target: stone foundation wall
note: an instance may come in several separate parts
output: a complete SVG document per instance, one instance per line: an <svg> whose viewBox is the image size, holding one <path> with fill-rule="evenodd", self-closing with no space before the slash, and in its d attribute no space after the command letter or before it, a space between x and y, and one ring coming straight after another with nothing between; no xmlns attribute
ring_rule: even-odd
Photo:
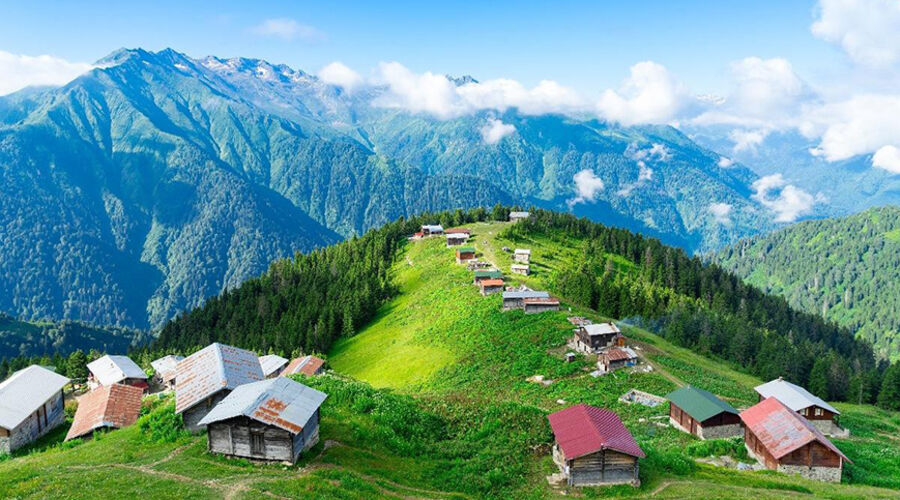
<svg viewBox="0 0 900 500"><path fill-rule="evenodd" d="M777 471L788 474L798 474L806 478L814 480L839 483L841 480L841 469L834 467L812 467L792 465L779 465Z"/></svg>
<svg viewBox="0 0 900 500"><path fill-rule="evenodd" d="M0 437L0 455L7 454L11 453L10 446L10 439L7 437Z"/></svg>
<svg viewBox="0 0 900 500"><path fill-rule="evenodd" d="M723 425L707 427L700 427L698 431L700 439L723 439L732 437L743 436L744 432L741 424L730 424L728 425Z"/></svg>

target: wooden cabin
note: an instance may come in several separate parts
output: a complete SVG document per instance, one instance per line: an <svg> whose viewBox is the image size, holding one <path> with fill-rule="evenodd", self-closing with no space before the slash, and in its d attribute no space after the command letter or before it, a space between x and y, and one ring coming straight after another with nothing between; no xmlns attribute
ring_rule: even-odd
<svg viewBox="0 0 900 500"><path fill-rule="evenodd" d="M555 440L552 450L553 459L566 479L568 486L591 486L613 484L626 484L639 485L639 459L645 457L644 453L616 414L612 411L583 404L579 404L563 410L553 413L548 416Z"/></svg>
<svg viewBox="0 0 900 500"><path fill-rule="evenodd" d="M666 397L670 404L669 419L672 426L696 436L701 439L720 439L739 436L744 432L738 411L726 402L709 392L692 386L686 386L669 393Z"/></svg>
<svg viewBox="0 0 900 500"><path fill-rule="evenodd" d="M153 382L164 391L171 391L175 389L175 383L177 364L185 357L177 355L168 355L151 362L151 365L154 371Z"/></svg>
<svg viewBox="0 0 900 500"><path fill-rule="evenodd" d="M271 354L258 357L264 378L271 378L279 376L280 374L288 364L289 360L277 355Z"/></svg>
<svg viewBox="0 0 900 500"><path fill-rule="evenodd" d="M828 403L799 386L786 381L779 377L779 378L756 387L760 402L769 397L776 397L789 408L807 419L825 435L845 437L849 436L849 431L840 427L838 421L840 412Z"/></svg>
<svg viewBox="0 0 900 500"><path fill-rule="evenodd" d="M315 376L324 373L325 360L315 356L308 355L293 359L282 372L280 376L285 377L290 375L301 374L308 376Z"/></svg>
<svg viewBox="0 0 900 500"><path fill-rule="evenodd" d="M534 297L532 298L527 298L523 299L523 310L525 314L533 314L551 311L558 311L560 307L560 303L558 299L553 297L539 298Z"/></svg>
<svg viewBox="0 0 900 500"><path fill-rule="evenodd" d="M143 391L138 387L120 384L115 384L110 386L103 386L78 398L78 405L73 422L66 436L65 441L92 436L94 432L100 429L115 429L127 427L135 423L140 415Z"/></svg>
<svg viewBox="0 0 900 500"><path fill-rule="evenodd" d="M474 284L478 285L480 281L490 279L502 279L503 275L499 270L476 270L474 273Z"/></svg>
<svg viewBox="0 0 900 500"><path fill-rule="evenodd" d="M88 384L91 390L101 386L107 386L117 384L130 385L142 388L145 391L149 391L148 376L136 363L126 356L116 355L106 355L86 365L89 371Z"/></svg>
<svg viewBox="0 0 900 500"><path fill-rule="evenodd" d="M446 235L446 241L447 247L451 247L464 245L468 241L469 235L465 233L451 233L447 232Z"/></svg>
<svg viewBox="0 0 900 500"><path fill-rule="evenodd" d="M840 483L844 461L852 463L842 452L829 441L819 429L775 397L769 397L741 413L740 417L744 425L745 444L749 453L767 468L785 473L798 474L809 479Z"/></svg>
<svg viewBox="0 0 900 500"><path fill-rule="evenodd" d="M531 249L515 249L513 257L514 261L526 264L530 262L531 253Z"/></svg>
<svg viewBox="0 0 900 500"><path fill-rule="evenodd" d="M439 235L444 234L444 228L440 225L422 225L420 231L424 237L435 235Z"/></svg>
<svg viewBox="0 0 900 500"><path fill-rule="evenodd" d="M637 365L638 357L635 351L630 348L624 347L612 347L601 353L598 357L597 365L599 370L604 373L608 373L625 367Z"/></svg>
<svg viewBox="0 0 900 500"><path fill-rule="evenodd" d="M218 343L214 343L180 361L177 367L175 396L176 402L175 412L182 415L185 427L189 430L195 432L203 429L199 423L207 414L233 390L239 386L265 379L258 359L253 352Z"/></svg>
<svg viewBox="0 0 900 500"><path fill-rule="evenodd" d="M259 460L295 463L301 454L316 444L319 438L320 407L328 395L287 378L279 377L243 385L236 388L198 423L208 428L208 450L212 453Z"/></svg>
<svg viewBox="0 0 900 500"><path fill-rule="evenodd" d="M528 219L530 215L530 213L526 211L512 211L509 215L509 222L517 222Z"/></svg>
<svg viewBox="0 0 900 500"><path fill-rule="evenodd" d="M480 291L482 296L487 296L496 293L504 291L504 281L501 279L487 279L479 281Z"/></svg>
<svg viewBox="0 0 900 500"><path fill-rule="evenodd" d="M32 365L14 373L0 384L0 454L8 454L40 438L65 421L64 404L64 387L71 382L70 379L37 365Z"/></svg>
<svg viewBox="0 0 900 500"><path fill-rule="evenodd" d="M461 247L456 250L456 259L457 263L465 263L475 259L475 247Z"/></svg>
<svg viewBox="0 0 900 500"><path fill-rule="evenodd" d="M541 298L550 298L549 293L544 291L507 291L502 293L503 305L503 310L520 309L524 309L524 299Z"/></svg>
<svg viewBox="0 0 900 500"><path fill-rule="evenodd" d="M512 264L510 267L510 271L515 274L518 274L526 276L530 275L530 266L526 264Z"/></svg>
<svg viewBox="0 0 900 500"><path fill-rule="evenodd" d="M603 349L615 345L617 337L622 334L615 324L611 322L605 323L583 325L575 329L575 334L573 339L573 343L576 349L583 352L591 354L597 354Z"/></svg>

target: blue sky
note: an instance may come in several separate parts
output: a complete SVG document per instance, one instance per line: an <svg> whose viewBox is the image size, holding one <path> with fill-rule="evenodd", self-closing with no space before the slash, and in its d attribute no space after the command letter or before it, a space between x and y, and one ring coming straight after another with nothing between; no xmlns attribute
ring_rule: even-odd
<svg viewBox="0 0 900 500"><path fill-rule="evenodd" d="M413 70L457 74L468 73L480 79L513 78L529 86L548 78L590 94L618 85L635 62L650 60L662 64L698 93L722 92L727 84L730 62L749 56L787 58L798 72L814 82L846 68L841 51L810 33L817 4L809 1L767 1L741 5L734 2L664 1L622 2L382 2L264 2L208 2L170 1L138 2L85 1L75 2L33 0L7 4L0 20L0 50L16 54L49 54L71 61L92 62L118 47L171 48L196 56L208 55L257 57L311 71L338 59L363 74L381 61L399 61ZM253 28L268 19L291 20L310 29L312 36L281 37L261 35Z"/></svg>

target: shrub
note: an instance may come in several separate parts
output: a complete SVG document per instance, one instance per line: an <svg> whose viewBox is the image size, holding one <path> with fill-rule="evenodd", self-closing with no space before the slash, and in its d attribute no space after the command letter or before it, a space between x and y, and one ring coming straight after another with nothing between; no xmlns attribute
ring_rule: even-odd
<svg viewBox="0 0 900 500"><path fill-rule="evenodd" d="M181 415L175 413L175 403L171 402L153 409L151 412L141 417L138 421L138 426L142 434L147 441L161 443L169 443L174 442L188 434L184 428Z"/></svg>

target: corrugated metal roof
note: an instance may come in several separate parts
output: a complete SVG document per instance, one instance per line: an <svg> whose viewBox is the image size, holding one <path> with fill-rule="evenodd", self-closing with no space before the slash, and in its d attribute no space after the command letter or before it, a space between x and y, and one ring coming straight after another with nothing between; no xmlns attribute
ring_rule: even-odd
<svg viewBox="0 0 900 500"><path fill-rule="evenodd" d="M292 360L281 374L283 376L298 374L303 374L309 376L314 376L319 369L325 364L325 360L311 355L309 355Z"/></svg>
<svg viewBox="0 0 900 500"><path fill-rule="evenodd" d="M461 228L455 227L456 228L451 228L444 230L448 234L461 234L470 235L471 233L469 229L465 228Z"/></svg>
<svg viewBox="0 0 900 500"><path fill-rule="evenodd" d="M118 355L106 355L96 360L87 364L87 368L101 385L111 385L122 381L129 378L144 379L148 378L146 374L139 366L126 356Z"/></svg>
<svg viewBox="0 0 900 500"><path fill-rule="evenodd" d="M470 236L469 235L468 233L460 233L446 232L445 234L447 239L466 239Z"/></svg>
<svg viewBox="0 0 900 500"><path fill-rule="evenodd" d="M421 228L423 232L427 231L431 233L438 232L443 232L443 227L440 225L423 225Z"/></svg>
<svg viewBox="0 0 900 500"><path fill-rule="evenodd" d="M177 365L185 357L178 355L168 355L151 362L151 365L156 373L157 373L164 382L175 378Z"/></svg>
<svg viewBox="0 0 900 500"><path fill-rule="evenodd" d="M474 253L476 248L472 247L460 247L456 249L457 253L457 254L464 253Z"/></svg>
<svg viewBox="0 0 900 500"><path fill-rule="evenodd" d="M786 381L779 377L779 378L755 387L756 392L760 394L763 398L776 397L783 403L794 411L798 411L804 408L815 405L828 410L839 415L839 411L820 398L812 394L805 389L801 387Z"/></svg>
<svg viewBox="0 0 900 500"><path fill-rule="evenodd" d="M328 395L287 378L280 377L273 379L242 385L234 390L200 421L198 425L204 425L240 416L245 416L263 423L275 426L294 434L300 433L309 420L325 400Z"/></svg>
<svg viewBox="0 0 900 500"><path fill-rule="evenodd" d="M522 300L526 304L554 304L558 305L560 300L555 298L549 297L534 297L532 298L526 298Z"/></svg>
<svg viewBox="0 0 900 500"><path fill-rule="evenodd" d="M615 361L632 359L636 359L637 357L636 353L632 349L628 348L622 348L614 347L609 349L604 353L610 361Z"/></svg>
<svg viewBox="0 0 900 500"><path fill-rule="evenodd" d="M666 395L666 398L687 413L696 420L700 422L707 420L709 418L724 412L731 413L736 415L740 413L729 404L723 401L713 394L702 389L690 386L686 386L678 389Z"/></svg>
<svg viewBox="0 0 900 500"><path fill-rule="evenodd" d="M616 414L610 410L598 408L584 404L580 404L551 414L548 417L557 442L567 460L573 459L605 449L610 449L636 457L645 457L644 453Z"/></svg>
<svg viewBox="0 0 900 500"><path fill-rule="evenodd" d="M505 282L501 279L485 279L479 282L480 286L484 287L499 286L503 286Z"/></svg>
<svg viewBox="0 0 900 500"><path fill-rule="evenodd" d="M214 343L178 362L176 380L176 413L181 413L214 394L224 389L232 390L241 385L265 379L258 358L253 352L218 343Z"/></svg>
<svg viewBox="0 0 900 500"><path fill-rule="evenodd" d="M53 396L59 392L69 383L70 379L37 365L32 365L14 373L0 384L0 427L10 430L14 429L24 421L41 406Z"/></svg>
<svg viewBox="0 0 900 500"><path fill-rule="evenodd" d="M259 356L260 365L264 376L268 377L273 374L282 370L289 360L283 357L272 354L270 355Z"/></svg>
<svg viewBox="0 0 900 500"><path fill-rule="evenodd" d="M517 211L512 211L514 212L510 212L509 216L512 218L515 217L527 217L530 215L529 212Z"/></svg>
<svg viewBox="0 0 900 500"><path fill-rule="evenodd" d="M740 416L746 427L750 429L774 458L779 459L799 448L813 441L818 441L825 446L839 455L845 460L853 463L814 426L796 412L774 397L768 398L741 413Z"/></svg>
<svg viewBox="0 0 900 500"><path fill-rule="evenodd" d="M474 272L474 278L498 278L502 277L502 273L498 270L478 270Z"/></svg>
<svg viewBox="0 0 900 500"><path fill-rule="evenodd" d="M518 248L514 250L515 255L516 254L525 254L529 255L531 254L531 250L529 249L518 249Z"/></svg>
<svg viewBox="0 0 900 500"><path fill-rule="evenodd" d="M538 298L549 298L550 296L548 292L544 291L507 291L502 293L502 299L515 299Z"/></svg>
<svg viewBox="0 0 900 500"><path fill-rule="evenodd" d="M109 386L102 386L78 398L78 407L72 424L65 439L66 441L83 436L101 427L123 428L135 424L140 414L143 390L138 387L120 384L114 384Z"/></svg>
<svg viewBox="0 0 900 500"><path fill-rule="evenodd" d="M600 335L607 335L621 332L614 323L608 322L607 323L589 324L581 326L583 327L589 336Z"/></svg>

